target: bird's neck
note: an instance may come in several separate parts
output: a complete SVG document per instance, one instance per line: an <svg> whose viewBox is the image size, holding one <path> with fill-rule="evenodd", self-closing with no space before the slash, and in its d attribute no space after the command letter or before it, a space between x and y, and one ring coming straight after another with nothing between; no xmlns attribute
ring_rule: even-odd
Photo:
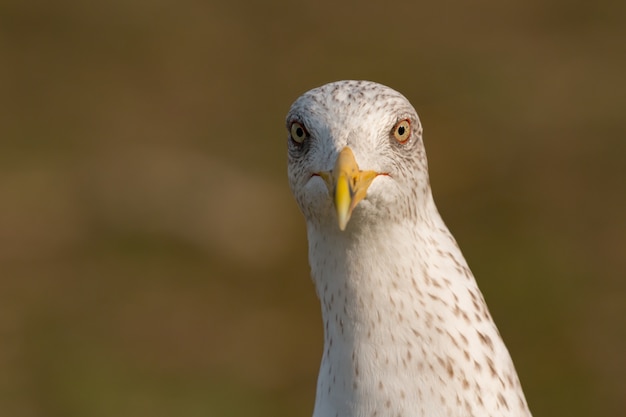
<svg viewBox="0 0 626 417"><path fill-rule="evenodd" d="M321 304L324 323L326 349L340 350L369 344L379 346L388 345L390 350L398 348L397 339L415 340L418 332L422 338L435 339L439 337L436 330L429 327L435 316L448 313L449 307L435 301L439 298L446 299L452 297L453 287L468 285L448 279L444 271L435 269L433 265L448 265L450 269L467 270L462 256L457 266L446 254L451 250L458 250L454 241L443 225L441 230L425 225L422 231L419 224L387 224L361 230L350 230L350 224L345 232L309 229L309 252L312 274ZM468 269L470 285L476 285ZM438 262L432 261L441 258Z"/></svg>
<svg viewBox="0 0 626 417"><path fill-rule="evenodd" d="M467 286L467 282L458 282L458 272L464 273L471 286L475 286L475 282L452 236L438 215L423 222L408 221L399 223L375 224L365 226L349 224L347 230L342 232L333 224L322 228L309 225L308 234L311 271L324 316L326 337L344 335L341 339L349 342L350 338L362 336L359 332L366 330L371 334L378 330L384 331L386 324L399 328L406 314L409 322L416 322L416 316L436 313L444 308L427 299L428 294L448 297L456 285ZM447 274L449 268L455 274Z"/></svg>
<svg viewBox="0 0 626 417"><path fill-rule="evenodd" d="M453 365L454 361L468 355L483 344L500 352L494 355L496 366L512 367L508 353L501 341L478 288L454 240L438 216L426 222L389 224L356 230L348 228L344 233L328 227L322 229L309 225L308 232L311 269L322 308L325 340L324 351L318 382L315 417L337 414L347 416L370 415L385 406L385 398L394 398L393 412L404 416L418 396L423 397L425 410L442 408L434 403L440 397L430 392L462 390L467 381L465 376L471 373L471 361L457 361L465 365ZM457 381L452 385L444 386L447 380Z"/></svg>

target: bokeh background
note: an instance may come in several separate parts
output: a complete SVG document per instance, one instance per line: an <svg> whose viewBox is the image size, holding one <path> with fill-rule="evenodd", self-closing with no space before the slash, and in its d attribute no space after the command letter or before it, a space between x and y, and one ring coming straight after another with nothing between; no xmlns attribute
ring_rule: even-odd
<svg viewBox="0 0 626 417"><path fill-rule="evenodd" d="M320 311L308 273L304 224L287 187L284 116L293 100L306 90L339 79L371 79L394 87L411 100L423 119L434 194L441 212L463 249L512 354L535 416L620 416L626 413L626 71L626 1L593 1L364 2L356 1L151 1L7 0L0 2L0 417L311 416L322 341Z"/></svg>

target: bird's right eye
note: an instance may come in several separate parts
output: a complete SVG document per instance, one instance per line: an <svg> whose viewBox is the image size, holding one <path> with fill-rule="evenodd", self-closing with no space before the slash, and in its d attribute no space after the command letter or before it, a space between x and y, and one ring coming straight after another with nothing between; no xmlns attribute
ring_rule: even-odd
<svg viewBox="0 0 626 417"><path fill-rule="evenodd" d="M302 144L307 137L308 137L308 133L302 124L301 124L297 122L293 122L291 125L290 130L290 135L292 140L298 144Z"/></svg>

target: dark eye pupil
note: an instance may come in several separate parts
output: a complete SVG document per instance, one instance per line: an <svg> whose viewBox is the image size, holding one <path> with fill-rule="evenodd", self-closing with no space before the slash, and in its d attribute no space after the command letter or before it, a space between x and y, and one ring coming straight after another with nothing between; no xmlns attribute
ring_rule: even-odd
<svg viewBox="0 0 626 417"><path fill-rule="evenodd" d="M397 131L400 136L403 136L405 132L405 128L404 126L400 126Z"/></svg>
<svg viewBox="0 0 626 417"><path fill-rule="evenodd" d="M298 127L296 129L296 136L301 137L304 135L304 132L302 128Z"/></svg>

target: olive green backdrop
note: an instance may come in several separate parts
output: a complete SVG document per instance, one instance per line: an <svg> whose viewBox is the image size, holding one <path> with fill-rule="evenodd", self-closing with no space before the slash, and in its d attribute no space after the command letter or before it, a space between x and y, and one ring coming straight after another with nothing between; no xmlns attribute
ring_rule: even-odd
<svg viewBox="0 0 626 417"><path fill-rule="evenodd" d="M322 341L319 307L308 273L304 224L287 187L284 116L291 102L305 90L339 79L371 79L388 85L407 95L422 117L434 191L439 208L465 253L513 357L535 416L621 416L626 412L626 28L626 1L513 1L444 2L281 1L5 1L0 2L0 416L13 417L311 416Z"/></svg>

